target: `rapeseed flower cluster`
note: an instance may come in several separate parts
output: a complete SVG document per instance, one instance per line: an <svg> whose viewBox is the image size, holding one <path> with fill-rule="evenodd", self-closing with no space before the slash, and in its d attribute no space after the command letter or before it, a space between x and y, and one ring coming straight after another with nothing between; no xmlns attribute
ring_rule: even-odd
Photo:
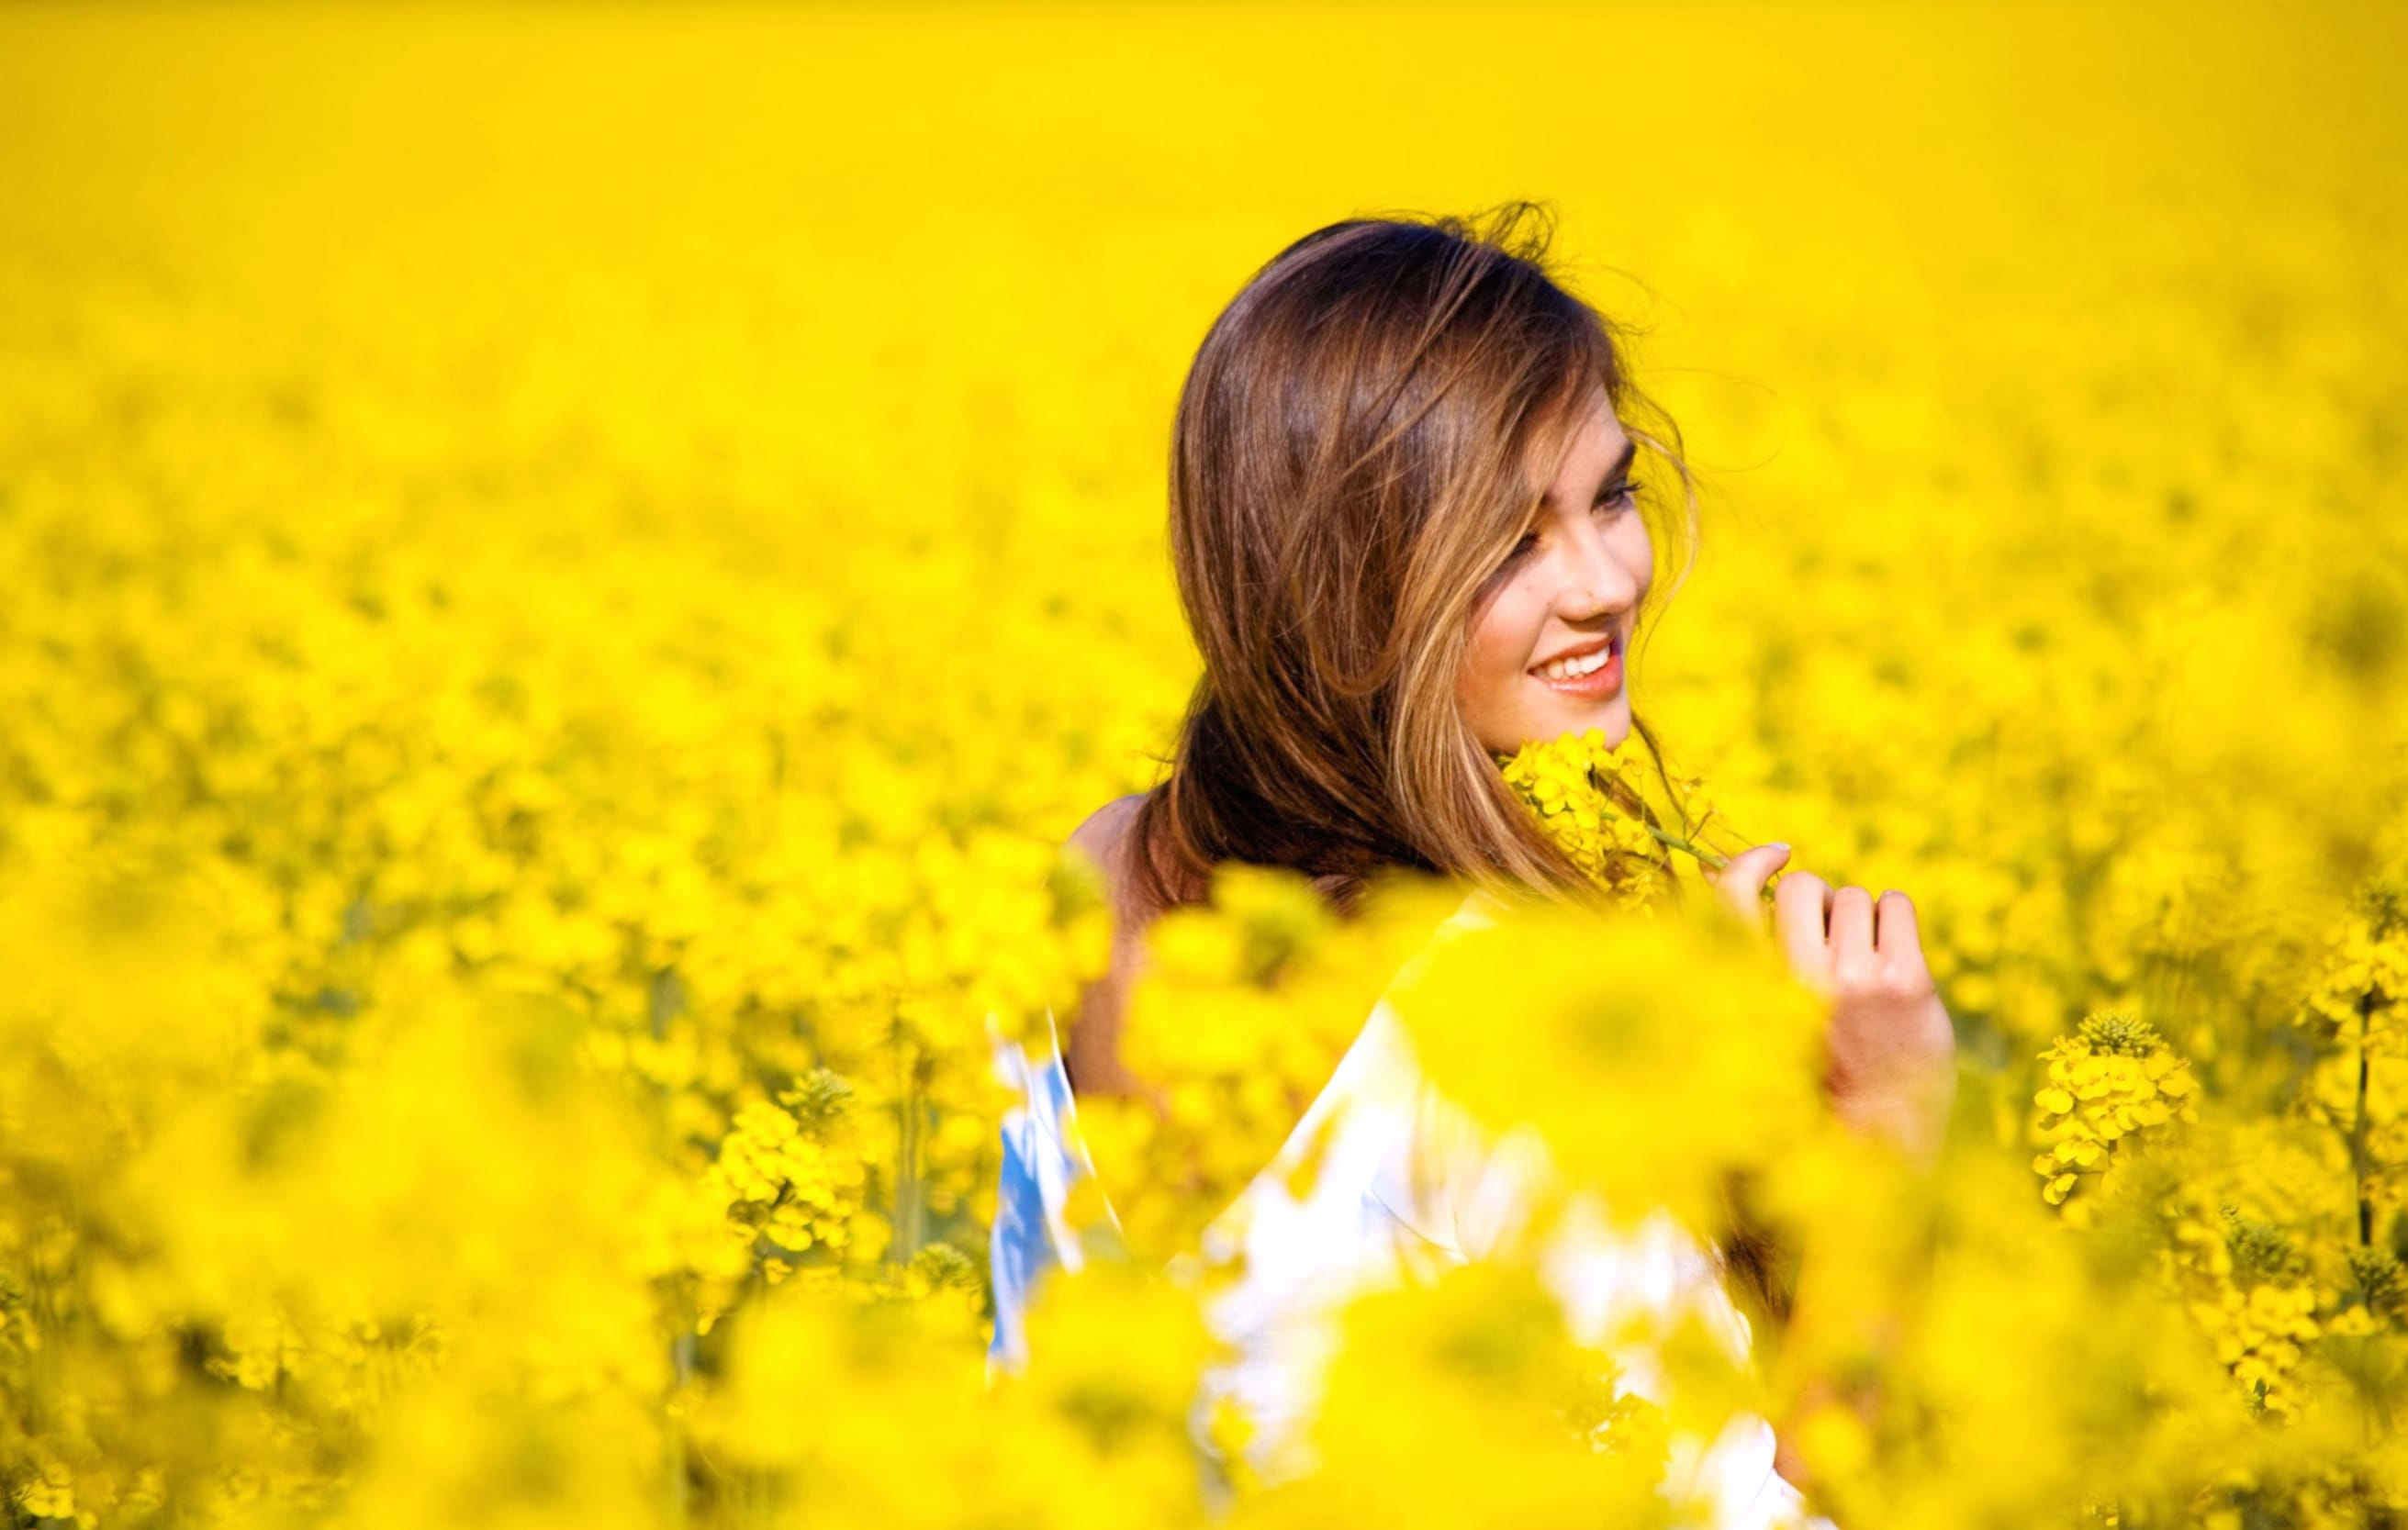
<svg viewBox="0 0 2408 1530"><path fill-rule="evenodd" d="M705 1194L726 1203L730 1234L742 1257L728 1260L728 1273L740 1277L757 1266L765 1280L774 1283L793 1271L796 1258L816 1246L841 1246L859 1215L867 1172L841 1119L852 1087L838 1076L822 1067L773 1101L754 1100L740 1106L704 1178ZM703 1330L729 1297L723 1296L701 1314Z"/></svg>
<svg viewBox="0 0 2408 1530"><path fill-rule="evenodd" d="M2195 1084L2186 1061L2173 1054L2147 1022L2128 1014L2103 1013L2085 1018L2074 1037L2059 1038L2043 1055L2045 1082L2035 1095L2037 1139L2048 1149L2033 1161L2034 1171L2044 1178L2043 1197L2051 1206L2066 1208L2069 1220L2085 1220L2086 1203L2070 1202L2085 1177L2101 1186L2142 1148L2149 1133L2177 1122L2196 1122Z"/></svg>
<svg viewBox="0 0 2408 1530"><path fill-rule="evenodd" d="M1573 864L1616 903L1637 908L1660 898L1672 879L1670 850L1682 849L1706 865L1719 865L1723 858L1662 827L1646 798L1637 757L1644 747L1635 735L1621 751L1608 746L1600 729L1530 743L1500 764L1506 783L1536 816L1541 830Z"/></svg>
<svg viewBox="0 0 2408 1530"><path fill-rule="evenodd" d="M1953 7L1946 17L1760 7L1727 29L1688 13L1080 17L1043 11L15 7L0 12L0 1499L14 1524L360 1526L1679 1523L1678 1443L1812 1382L1850 1400L1793 1430L1840 1524L2286 1526L2379 1523L2408 1509L2408 152L2388 63L2408 44L2385 8ZM1160 454L1181 366L1247 271L1305 229L1390 200L1460 207L1538 191L1699 472L1706 552L1633 650L1630 684L1652 729L1710 782L1717 850L1778 836L1831 880L1913 893L1961 1052L1953 1135L1921 1180L1833 1131L1812 1088L1821 1015L1760 947L1656 897L1686 856L1641 824L1703 846L1704 783L1667 770L1689 811L1650 797L1661 761L1556 740L1509 768L1590 870L1649 909L1487 912L1432 938L1463 890L1412 885L1339 921L1288 879L1231 867L1210 906L1154 931L1123 1054L1163 1101L1080 1103L1123 1254L1055 1273L1029 1314L1031 1370L990 1387L985 1258L1003 1110L991 1037L1028 1047L1071 1022L1110 933L1056 848L1096 805L1142 788L1196 679L1165 571ZM1192 1415L1197 1371L1215 1356L1185 1276L1200 1233L1262 1167L1385 993L1466 1122L1543 1159L1561 1193L1490 1230L1487 1258L1344 1311L1304 1477L1199 1487L1195 1438L1242 1439L1245 1418ZM1771 1281L1746 1365L1682 1326L1598 1333L1531 1278L1558 1233L1661 1208L1705 1243L1761 1235ZM1615 76L1650 172L1598 153L1591 103L1370 123L1350 79L1513 78L1551 53L1646 61Z"/></svg>

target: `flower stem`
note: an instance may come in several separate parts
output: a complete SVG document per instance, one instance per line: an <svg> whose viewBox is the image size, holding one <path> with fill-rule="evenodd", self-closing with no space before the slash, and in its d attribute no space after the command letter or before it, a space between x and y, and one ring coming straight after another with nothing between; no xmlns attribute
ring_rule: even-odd
<svg viewBox="0 0 2408 1530"><path fill-rule="evenodd" d="M1705 866L1719 870L1727 865L1728 858L1704 849L1684 838L1669 834L1653 824L1641 822L1643 827L1664 845L1688 853Z"/></svg>

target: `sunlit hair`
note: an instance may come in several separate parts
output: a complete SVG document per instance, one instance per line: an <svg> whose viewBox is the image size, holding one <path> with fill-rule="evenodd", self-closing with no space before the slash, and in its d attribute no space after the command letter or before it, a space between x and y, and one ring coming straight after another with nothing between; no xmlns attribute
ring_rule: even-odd
<svg viewBox="0 0 2408 1530"><path fill-rule="evenodd" d="M1455 685L1474 618L1508 552L1529 526L1598 389L1639 448L1666 466L1680 493L1641 495L1640 513L1676 573L1650 595L1645 617L1673 591L1696 556L1698 500L1675 427L1631 385L1616 327L1556 279L1545 263L1554 222L1544 205L1513 201L1476 218L1414 215L1340 221L1297 240L1256 273L1210 327L1179 398L1172 447L1169 532L1178 586L1204 665L1165 779L1143 802L1134 828L1136 888L1156 908L1199 897L1214 864L1231 861L1299 869L1343 908L1381 870L1410 867L1541 893L1572 894L1585 887L1579 872L1534 826L1460 713ZM1654 752L1657 737L1634 717L1632 725Z"/></svg>
<svg viewBox="0 0 2408 1530"><path fill-rule="evenodd" d="M1618 327L1557 279L1546 261L1554 222L1544 205L1513 201L1473 218L1414 215L1340 221L1297 239L1254 275L1212 323L1183 383L1172 439L1169 539L1182 600L1204 665L1164 780L1140 805L1129 860L1137 900L1156 909L1203 897L1214 865L1230 861L1298 869L1343 909L1383 870L1437 871L1503 890L1575 898L1594 892L1576 866L1539 831L1461 714L1455 686L1474 620L1510 551L1533 522L1598 390L1656 472L1638 509L1670 579L1655 580L1640 612L1642 636L1695 562L1698 499L1676 425L1632 384ZM1759 1315L1784 1321L1790 1303L1779 1249L1735 1199L1713 1243L1736 1294ZM1672 798L1661 741L1634 710L1631 722Z"/></svg>

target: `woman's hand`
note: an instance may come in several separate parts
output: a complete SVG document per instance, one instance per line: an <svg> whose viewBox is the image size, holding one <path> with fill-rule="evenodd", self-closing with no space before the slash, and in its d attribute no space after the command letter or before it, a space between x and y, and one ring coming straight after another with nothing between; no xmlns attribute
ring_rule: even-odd
<svg viewBox="0 0 2408 1530"><path fill-rule="evenodd" d="M1922 951L1914 905L1904 893L1885 890L1877 900L1861 886L1833 887L1803 870L1788 874L1773 891L1772 930L1799 978L1831 1002L1824 1089L1836 1113L1853 1129L1894 1141L1920 1163L1930 1164L1940 1150L1956 1089L1955 1033ZM1718 893L1750 922L1760 926L1763 885L1789 859L1787 845L1761 844L1730 858L1713 880Z"/></svg>

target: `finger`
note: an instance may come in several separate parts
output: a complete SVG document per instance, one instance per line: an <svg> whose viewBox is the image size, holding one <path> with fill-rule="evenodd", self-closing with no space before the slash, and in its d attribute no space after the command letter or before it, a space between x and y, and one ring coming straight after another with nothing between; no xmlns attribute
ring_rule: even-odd
<svg viewBox="0 0 2408 1530"><path fill-rule="evenodd" d="M1833 887L1818 877L1801 870L1788 872L1774 891L1777 898L1782 888L1794 883L1800 884L1801 891L1795 895L1803 903L1807 902L1804 890L1810 888L1819 895L1812 901L1818 935L1826 935L1835 894Z"/></svg>
<svg viewBox="0 0 2408 1530"><path fill-rule="evenodd" d="M1920 951L1919 925L1915 908L1909 895L1898 890L1885 890L1876 902L1875 923L1875 949L1885 953Z"/></svg>
<svg viewBox="0 0 2408 1530"><path fill-rule="evenodd" d="M1825 913L1832 890L1818 877L1806 871L1792 871L1774 888L1774 919L1776 934L1792 967L1802 973L1828 972L1828 965Z"/></svg>
<svg viewBox="0 0 2408 1530"><path fill-rule="evenodd" d="M1864 887L1850 885L1836 890L1831 906L1828 942L1836 962L1857 956L1870 956L1873 951L1874 918L1871 894Z"/></svg>
<svg viewBox="0 0 2408 1530"><path fill-rule="evenodd" d="M1770 877L1788 858L1790 851L1786 844L1772 843L1753 847L1731 857L1712 878L1718 896L1750 923L1761 927L1763 888Z"/></svg>

